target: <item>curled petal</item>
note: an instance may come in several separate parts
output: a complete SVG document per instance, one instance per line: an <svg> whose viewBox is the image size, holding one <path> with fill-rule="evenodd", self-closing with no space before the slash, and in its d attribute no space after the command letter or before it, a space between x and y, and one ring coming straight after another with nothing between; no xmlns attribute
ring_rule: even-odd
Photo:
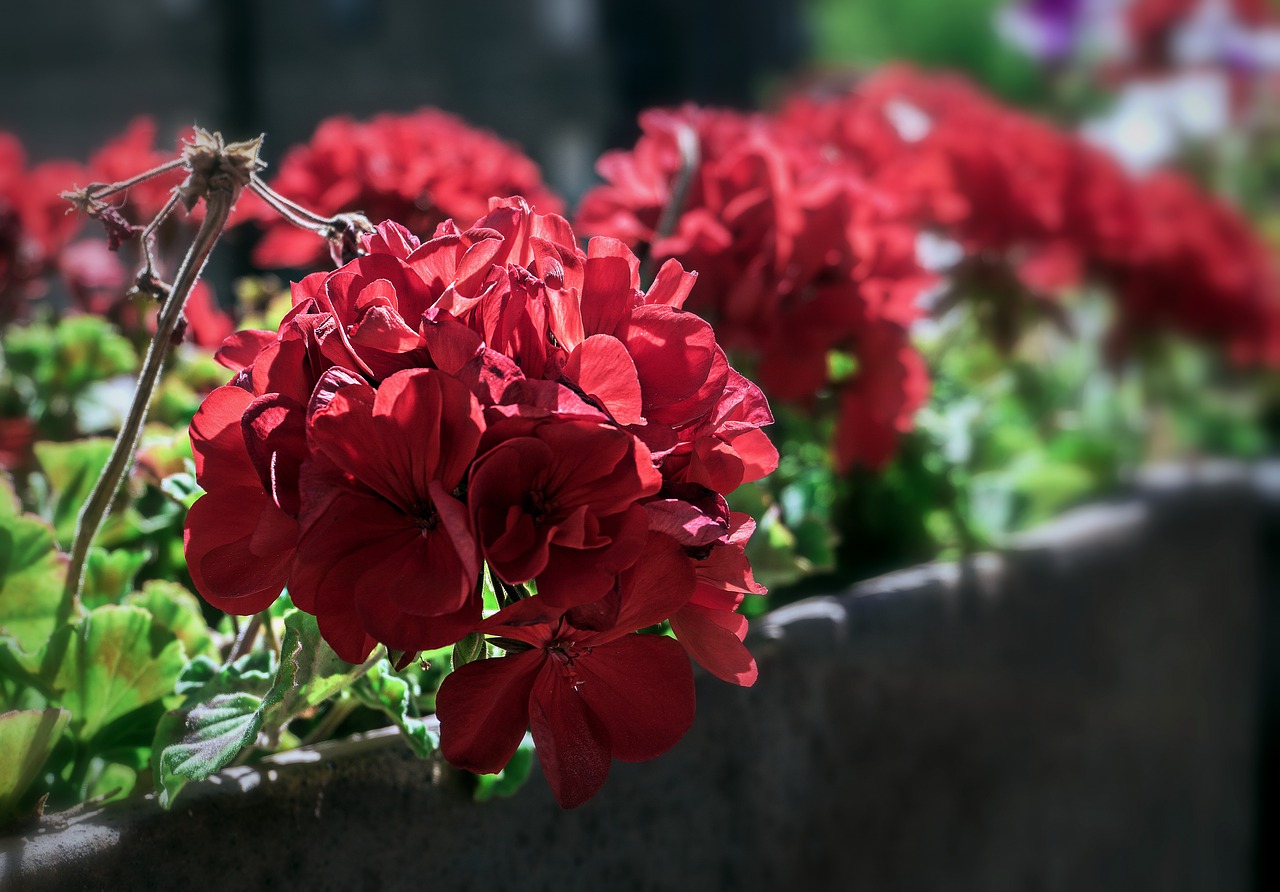
<svg viewBox="0 0 1280 892"><path fill-rule="evenodd" d="M748 625L746 618L732 611L707 608L690 602L673 614L670 620L677 639L693 659L710 672L725 681L743 686L750 686L755 683L758 673L756 662L743 643Z"/></svg>

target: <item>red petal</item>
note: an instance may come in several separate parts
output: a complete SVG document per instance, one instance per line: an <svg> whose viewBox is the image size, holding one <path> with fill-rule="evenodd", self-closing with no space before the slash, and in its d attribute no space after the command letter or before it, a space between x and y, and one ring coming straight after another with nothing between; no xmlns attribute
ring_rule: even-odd
<svg viewBox="0 0 1280 892"><path fill-rule="evenodd" d="M297 517L299 510L298 482L301 465L307 457L305 408L286 396L273 393L255 400L245 411L242 421L242 431L247 452L265 489L269 492L277 506L292 517Z"/></svg>
<svg viewBox="0 0 1280 892"><path fill-rule="evenodd" d="M613 238L599 237L590 239L581 296L581 317L584 334L615 334L624 323L634 303L638 284L638 268L635 256L625 244Z"/></svg>
<svg viewBox="0 0 1280 892"><path fill-rule="evenodd" d="M446 676L436 696L436 712L440 719L441 751L447 761L456 767L479 773L493 773L502 770L516 750L528 726L530 694L545 657L541 651L528 651L514 655L477 661L463 666Z"/></svg>
<svg viewBox="0 0 1280 892"><path fill-rule="evenodd" d="M642 761L656 757L671 748L691 727L695 710L695 689L690 662L682 647L666 636L632 634L598 647L577 659L574 664L578 677L577 693L607 730L612 755L624 761Z"/></svg>
<svg viewBox="0 0 1280 892"><path fill-rule="evenodd" d="M197 478L201 486L208 490L225 486L252 485L258 478L248 455L241 430L241 418L254 397L243 389L230 384L216 389L207 396L191 421L190 432Z"/></svg>
<svg viewBox="0 0 1280 892"><path fill-rule="evenodd" d="M689 603L671 616L670 622L679 642L696 662L721 679L742 686L750 686L755 683L758 672L755 660L742 642L748 626L746 618L731 611L711 609Z"/></svg>
<svg viewBox="0 0 1280 892"><path fill-rule="evenodd" d="M678 261L673 258L664 262L647 293L645 301L648 304L662 304L681 309L685 301L696 281L697 272L686 272Z"/></svg>
<svg viewBox="0 0 1280 892"><path fill-rule="evenodd" d="M593 335L582 342L570 355L563 372L588 396L595 398L613 417L619 425L639 424L644 420L641 409L642 399L640 384L635 365L622 342L609 335Z"/></svg>
<svg viewBox="0 0 1280 892"><path fill-rule="evenodd" d="M234 371L239 371L250 366L260 351L277 340L277 332L245 329L229 335L215 354L214 359L225 367Z"/></svg>
<svg viewBox="0 0 1280 892"><path fill-rule="evenodd" d="M545 660L536 680L529 702L529 720L539 761L549 785L562 808L573 808L590 799L602 786L607 777L610 761L609 733L584 700L553 666L551 660ZM681 659L688 661L681 652Z"/></svg>
<svg viewBox="0 0 1280 892"><path fill-rule="evenodd" d="M619 584L622 592L622 607L614 634L620 635L650 626L669 618L687 602L693 593L696 581L693 567L684 551L674 539L660 533L650 533L642 558L622 574Z"/></svg>
<svg viewBox="0 0 1280 892"><path fill-rule="evenodd" d="M198 591L211 604L229 613L248 615L264 610L280 593L289 575L297 539L297 523L277 508L264 491L256 484L249 487L231 487L207 493L193 505L187 516L184 531L184 549L190 573Z"/></svg>

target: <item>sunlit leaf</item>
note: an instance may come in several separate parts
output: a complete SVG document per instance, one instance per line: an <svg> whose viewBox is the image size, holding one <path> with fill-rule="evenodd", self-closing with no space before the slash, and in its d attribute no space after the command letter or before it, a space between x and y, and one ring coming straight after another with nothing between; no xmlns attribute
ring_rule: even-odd
<svg viewBox="0 0 1280 892"><path fill-rule="evenodd" d="M411 683L396 674L387 660L380 660L370 668L368 672L352 686L352 693L365 705L383 712L392 720L413 752L420 758L427 758L435 752L438 745L438 737L432 728L421 718L413 714Z"/></svg>
<svg viewBox="0 0 1280 892"><path fill-rule="evenodd" d="M34 517L12 514L0 519L0 634L10 635L28 654L34 654L46 643L53 632L66 576L66 558L56 550L53 529Z"/></svg>
<svg viewBox="0 0 1280 892"><path fill-rule="evenodd" d="M91 548L88 556L82 602L90 608L110 603L121 603L125 596L134 590L134 581L138 573L151 556L145 551L122 549L106 549L95 546Z"/></svg>
<svg viewBox="0 0 1280 892"><path fill-rule="evenodd" d="M198 601L192 594L179 584L162 580L151 580L146 583L140 592L131 593L124 599L124 603L143 608L149 612L158 624L169 631L181 641L188 658L203 656L215 658L219 655L209 628L205 621Z"/></svg>
<svg viewBox="0 0 1280 892"><path fill-rule="evenodd" d="M226 765L239 753L254 742L262 725L262 699L247 693L221 694L188 710L167 713L159 724L153 746L153 767L155 784L161 806L169 809L180 790L189 782L203 780Z"/></svg>
<svg viewBox="0 0 1280 892"><path fill-rule="evenodd" d="M114 720L174 692L176 679L186 663L181 642L145 610L132 606L107 605L95 609L76 624L59 632L71 637L54 684L62 691L62 704L73 712L71 730L77 739L87 741Z"/></svg>
<svg viewBox="0 0 1280 892"><path fill-rule="evenodd" d="M0 714L0 753L4 754L0 761L0 825L12 818L20 801L42 769L68 722L71 713L64 709L53 708L42 710L24 710Z"/></svg>
<svg viewBox="0 0 1280 892"><path fill-rule="evenodd" d="M42 442L35 444L34 449L38 461L53 491L52 520L58 541L64 548L69 548L74 538L78 513L88 498L111 452L112 440L105 438L92 438L63 443Z"/></svg>

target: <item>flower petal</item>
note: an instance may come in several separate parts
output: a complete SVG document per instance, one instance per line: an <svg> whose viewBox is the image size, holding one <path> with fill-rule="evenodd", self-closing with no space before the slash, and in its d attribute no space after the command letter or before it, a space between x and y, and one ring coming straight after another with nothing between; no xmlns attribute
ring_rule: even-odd
<svg viewBox="0 0 1280 892"><path fill-rule="evenodd" d="M546 659L535 682L529 705L530 727L543 773L561 808L573 808L590 799L605 783L610 765L610 736L603 724L569 682Z"/></svg>
<svg viewBox="0 0 1280 892"><path fill-rule="evenodd" d="M545 657L541 651L528 651L517 654L468 663L446 676L436 696L436 711L440 720L441 750L446 760L456 767L482 774L499 772L514 754L528 726L530 693Z"/></svg>
<svg viewBox="0 0 1280 892"><path fill-rule="evenodd" d="M612 755L624 761L643 761L660 755L672 747L691 727L695 711L695 690L690 662L683 648L666 636L631 634L594 649L576 660L574 665L578 678L577 693L607 730Z"/></svg>

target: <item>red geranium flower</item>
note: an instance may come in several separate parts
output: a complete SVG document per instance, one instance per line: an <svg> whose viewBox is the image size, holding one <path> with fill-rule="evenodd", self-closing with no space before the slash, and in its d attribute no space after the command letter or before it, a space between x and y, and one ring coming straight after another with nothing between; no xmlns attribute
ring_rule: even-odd
<svg viewBox="0 0 1280 892"><path fill-rule="evenodd" d="M485 423L475 397L456 379L432 369L412 369L393 374L376 389L347 375L328 374L317 387L307 418L307 445L314 459L302 469L302 533L289 590L297 606L316 615L323 635L338 654L351 663L364 660L378 641L397 651L415 651L448 645L460 639L480 619L479 556L466 508L455 492L475 455Z"/></svg>
<svg viewBox="0 0 1280 892"><path fill-rule="evenodd" d="M844 161L831 162L829 149L764 117L687 107L675 112L651 111L640 118L644 133L632 153L607 153L598 166L607 182L584 197L578 225L592 231L648 245L652 254L699 270L699 287L677 299L707 314L716 327L706 343L720 341L757 358L766 387L776 396L806 402L828 385L827 354L834 349L856 353L866 328L887 324L905 327L918 316L917 297L932 280L917 264L909 203ZM698 418L677 420L669 413L644 412L651 426L637 432L663 461L664 476L675 482L698 482L724 492L774 469L777 454L759 429L765 404L755 387L727 376L728 361L713 353L696 402L677 401ZM665 331L650 340L670 345ZM676 183L688 180L686 194L678 194ZM669 231L658 231L663 219L673 221ZM687 374L671 378L677 383L693 377Z"/></svg>
<svg viewBox="0 0 1280 892"><path fill-rule="evenodd" d="M562 203L543 185L537 166L513 146L442 111L426 108L407 114L382 114L365 123L339 116L322 121L309 143L289 149L271 186L282 194L323 215L360 210L373 220L394 219L422 238L428 238L445 219L473 220L485 214L491 196L523 195L544 212L558 213ZM321 260L326 247L316 237L265 211L259 216L267 231L254 252L254 262L263 266L300 266Z"/></svg>
<svg viewBox="0 0 1280 892"><path fill-rule="evenodd" d="M680 623L685 647L714 672L743 685L754 679L754 664L742 644L747 621L733 612L744 591L757 591L742 549L751 524L730 515L722 493L772 470L778 455L759 429L773 419L760 391L731 369L710 325L681 307L695 281L675 260L663 265L647 293L640 288L638 258L615 239L595 239L584 253L567 222L516 199L493 199L487 214L464 231L447 220L425 241L389 221L361 241L366 254L333 272L311 274L293 287L294 306L276 332L239 332L225 342L217 358L237 374L221 398L192 432L210 492L193 509L188 551L200 589L225 608L256 607L285 581L297 607L316 615L322 636L344 660L363 661L378 643L407 654L456 642L478 627L499 636L511 656L463 667L440 701L458 764L501 767L531 721L545 770L562 804L578 804L602 784L610 758L648 759L674 744L693 718L692 676L679 642L632 632L667 619ZM234 488L254 511L284 524L270 540L287 556L250 598L210 572L255 560L259 540L219 493ZM538 592L481 625L481 562L508 584L536 583ZM217 462L232 479L222 484L209 466ZM495 721L492 740L475 728Z"/></svg>
<svg viewBox="0 0 1280 892"><path fill-rule="evenodd" d="M189 570L199 593L217 608L244 616L263 610L281 593L291 570L298 531L296 512L286 513L273 495L275 469L288 463L272 461L276 450L259 450L268 477L265 484L246 444L246 414L256 399L251 393L230 384L210 393L192 420L191 435L198 483L206 490L189 511L184 526L184 549Z"/></svg>
<svg viewBox="0 0 1280 892"><path fill-rule="evenodd" d="M680 645L665 636L634 633L675 613L689 598L695 583L692 569L678 545L667 536L651 534L644 559L619 577L620 610L612 627L594 632L574 625L574 613L551 607L540 596L521 600L481 623L478 630L498 638L508 655L466 664L446 678L437 696L442 752L450 764L481 773L498 772L510 760L527 728L531 729L541 767L561 807L572 808L592 797L605 782L611 758L640 762L664 753L680 739L692 723L696 700L690 663Z"/></svg>
<svg viewBox="0 0 1280 892"><path fill-rule="evenodd" d="M646 448L626 431L595 421L553 417L544 419L510 418L494 422L486 433L481 457L475 464L469 477L468 498L484 557L503 580L514 585L536 579L539 595L549 606L565 608L600 599L613 584L618 573L636 561L645 545L648 518L636 501L659 491L662 480Z"/></svg>

